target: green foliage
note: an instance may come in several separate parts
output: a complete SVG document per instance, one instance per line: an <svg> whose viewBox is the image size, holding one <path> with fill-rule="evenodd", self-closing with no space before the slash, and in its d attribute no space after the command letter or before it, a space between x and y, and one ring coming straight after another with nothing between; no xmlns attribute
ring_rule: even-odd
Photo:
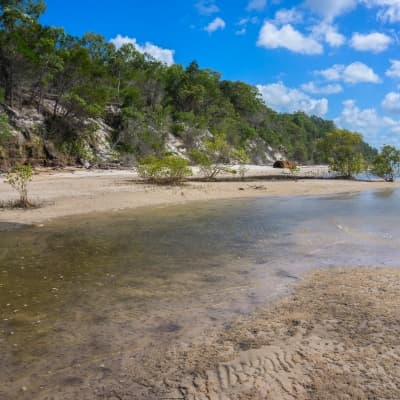
<svg viewBox="0 0 400 400"><path fill-rule="evenodd" d="M63 142L61 146L61 150L64 155L71 161L75 162L77 160L81 162L84 161L93 161L93 155L86 144L80 141L71 141L69 142Z"/></svg>
<svg viewBox="0 0 400 400"><path fill-rule="evenodd" d="M359 134L350 132L346 130L340 130L338 129L329 133L322 139L318 143L319 147L328 157L329 165L332 171L337 172L340 176L348 177L361 172L365 169L365 161L362 152L362 136Z"/></svg>
<svg viewBox="0 0 400 400"><path fill-rule="evenodd" d="M182 182L184 179L192 174L188 161L180 157L171 155L161 157L149 156L140 160L137 166L137 172L141 178L153 183L160 184L174 184Z"/></svg>
<svg viewBox="0 0 400 400"><path fill-rule="evenodd" d="M235 160L239 163L239 167L238 172L242 180L245 176L248 171L248 169L245 164L249 162L250 161L249 157L247 153L244 149L240 148L234 151L234 156Z"/></svg>
<svg viewBox="0 0 400 400"><path fill-rule="evenodd" d="M12 135L11 130L11 128L9 124L8 116L4 113L0 113L0 147L5 145L8 142Z"/></svg>
<svg viewBox="0 0 400 400"><path fill-rule="evenodd" d="M202 173L206 179L211 180L215 179L219 173L226 172L233 173L232 169L225 165L231 161L240 157L244 160L245 156L243 151L236 151L226 140L224 136L217 136L210 140L206 140L203 145L203 150L195 149L190 152L190 155L193 161L199 165Z"/></svg>
<svg viewBox="0 0 400 400"><path fill-rule="evenodd" d="M31 204L28 199L28 185L31 181L33 177L33 169L31 165L26 165L18 164L10 170L6 177L5 182L12 186L16 190L18 191L20 196L19 205L24 208L27 208L31 206Z"/></svg>
<svg viewBox="0 0 400 400"><path fill-rule="evenodd" d="M265 154L269 147L278 148L285 153L285 158L303 162L326 163L330 153L317 147L317 142L336 129L333 122L299 112L292 114L279 114L270 109L263 101L257 88L243 82L222 80L219 72L201 68L195 60L185 68L181 65L168 66L157 61L148 55L140 53L134 45L127 44L118 49L98 34L88 33L81 37L76 37L66 34L62 28L42 26L39 18L46 8L42 0L0 0L0 88L4 90L4 102L12 108L28 103L37 107L39 111L46 108L47 122L46 139L51 138L59 147L64 142L82 141L87 122L91 118L108 118L112 107L114 116L110 120L115 131L112 143L113 150L132 153L137 158L149 155L159 155L164 154L166 139L171 132L180 137L188 149L200 147L205 132L209 132L214 136L223 136L226 144L235 149L245 149L251 160L266 161ZM212 148L212 143L204 149L209 165L224 164L223 152ZM365 143L361 143L360 148L365 159L372 160L377 152ZM225 160L236 158L229 155ZM49 103L52 107L49 113Z"/></svg>
<svg viewBox="0 0 400 400"><path fill-rule="evenodd" d="M395 174L400 172L400 151L394 147L389 145L385 145L380 152L375 158L372 165L371 172L389 182L394 182Z"/></svg>

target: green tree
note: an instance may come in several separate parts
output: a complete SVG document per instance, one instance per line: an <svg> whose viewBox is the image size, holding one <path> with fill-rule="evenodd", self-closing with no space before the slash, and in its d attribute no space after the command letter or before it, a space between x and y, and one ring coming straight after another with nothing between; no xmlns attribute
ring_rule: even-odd
<svg viewBox="0 0 400 400"><path fill-rule="evenodd" d="M362 135L345 130L336 129L335 131L329 133L318 142L319 149L327 155L330 168L342 176L346 177L350 177L354 174L362 172L365 167L365 163L362 152Z"/></svg>
<svg viewBox="0 0 400 400"><path fill-rule="evenodd" d="M61 28L44 26L39 18L46 8L43 0L0 0L0 102L17 109L33 105L46 116L45 125L40 130L44 140L51 140L64 153L81 155L83 150L94 146L96 119L103 118L114 130L112 141L116 151L133 153L133 158L164 154L167 138L171 133L180 137L189 151L198 147L204 162L208 160L209 165L224 165L217 159L223 148L244 149L254 162L267 162L267 154L276 149L283 151L286 157L303 162L327 162L332 155L330 149L315 145L336 128L333 122L299 112L292 114L279 114L265 104L257 88L240 81L221 80L221 73L202 67L195 60L186 67L177 64L168 66L141 52L131 43L118 48L96 33L88 33L80 37L71 36ZM376 151L363 141L358 150L368 162L376 156ZM333 167L344 169L346 174L355 167L345 168L345 162L334 155ZM218 138L202 148L200 139L209 133ZM219 149L212 148L219 144L221 136L226 143Z"/></svg>
<svg viewBox="0 0 400 400"><path fill-rule="evenodd" d="M31 181L33 177L33 169L31 165L26 165L18 164L10 170L6 177L5 182L12 186L16 190L19 192L20 197L18 205L23 208L27 208L32 205L28 199L28 185Z"/></svg>
<svg viewBox="0 0 400 400"><path fill-rule="evenodd" d="M16 91L21 88L21 84L25 81L25 77L31 70L35 56L31 46L32 32L39 27L38 20L39 16L45 11L45 3L41 0L0 0L0 74L1 82L5 90L5 97L6 103L13 107L14 105Z"/></svg>
<svg viewBox="0 0 400 400"><path fill-rule="evenodd" d="M394 182L395 174L399 172L400 168L400 151L394 147L389 145L385 145L382 149L380 153L375 157L371 170L372 173L382 178L388 182Z"/></svg>

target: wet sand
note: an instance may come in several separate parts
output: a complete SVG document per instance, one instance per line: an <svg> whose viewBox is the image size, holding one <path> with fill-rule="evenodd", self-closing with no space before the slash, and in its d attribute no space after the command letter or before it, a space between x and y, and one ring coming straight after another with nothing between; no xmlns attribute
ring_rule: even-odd
<svg viewBox="0 0 400 400"><path fill-rule="evenodd" d="M172 324L164 327L164 339L147 346L145 353L132 353L135 343L125 342L122 350L110 355L105 361L101 356L87 364L75 359L63 369L56 369L54 365L48 365L48 371L35 377L27 369L25 377L16 377L12 390L9 384L0 386L0 399L43 400L109 399L114 400L149 400L172 399L195 400L262 400L266 399L299 400L391 400L400 398L400 270L375 268L336 268L311 272L300 281L290 296L268 305L261 306L251 315L240 316L221 327L210 328L201 335L177 341L179 327ZM97 341L100 335L107 339L107 331L99 331L93 339ZM42 355L37 353L36 358L40 360ZM84 313L76 318L86 318ZM67 361L70 355L64 354Z"/></svg>
<svg viewBox="0 0 400 400"><path fill-rule="evenodd" d="M270 167L253 167L251 174L255 178L250 182L189 182L179 186L167 186L163 187L140 183L135 174L132 170L120 171L104 171L68 170L60 172L42 171L34 177L29 189L30 197L34 202L41 204L39 208L25 211L19 210L0 209L0 222L28 224L41 223L59 217L99 212L113 211L150 206L163 206L173 204L182 204L193 201L203 201L221 199L254 197L277 196L314 195L332 194L399 187L400 183L370 182L331 180L326 179L270 181L257 179L257 176L266 176L278 173ZM0 202L6 202L17 198L17 193L4 182L3 176L0 175ZM318 168L305 167L300 174L312 176L325 170ZM285 171L278 171L284 175Z"/></svg>
<svg viewBox="0 0 400 400"><path fill-rule="evenodd" d="M363 191L376 188L395 188L394 184L322 180L205 183L197 182L170 188L139 184L128 171L112 173L78 172L36 176L32 186L38 198L54 201L37 210L0 212L0 221L27 223L42 222L60 216L154 205L158 206L204 199L267 196L334 194L323 199L319 209L314 206L314 197L278 200L272 210L264 201L243 217L240 229L228 222L237 221L232 204L221 203L223 219L214 220L214 210L209 220L241 234L230 239L246 248L255 243L250 259L243 257L223 262L230 266L230 274L221 269L217 259L204 260L211 270L192 269L188 255L195 251L183 251L186 237L193 242L193 233L184 229L175 239L163 233L176 225L167 221L161 228L157 217L164 209L147 209L160 231L155 241L162 251L149 252L164 262L164 272L157 272L150 288L121 271L106 268L108 259L120 253L126 256L121 263L132 269L132 259L138 258L138 269L144 260L139 257L142 246L133 249L128 233L131 225L137 230L137 219L123 226L124 214L110 213L113 223L106 221L90 235L76 228L79 217L52 222L72 231L66 235L48 224L44 227L21 230L22 243L32 243L24 257L12 257L13 251L18 254L20 243L3 247L4 255L10 254L14 264L3 265L1 289L7 287L8 268L11 280L15 268L24 282L27 274L39 275L46 301L60 318L52 319L50 310L37 315L25 307L23 286L16 291L18 307L11 304L0 325L0 345L4 345L2 361L3 383L0 387L0 399L14 400L139 399L231 400L270 399L329 400L400 399L400 270L385 268L329 269L303 274L302 262L310 266L387 265L396 267L398 246L397 221L390 217L397 209L397 197L390 191L354 195L340 196L336 193ZM221 316L221 309L235 310L234 301L239 296L257 300L251 269L270 268L268 284L276 288L285 276L285 289L278 293L290 296L272 303L256 302L252 310ZM263 240L275 213L280 221L287 214L291 221L301 210L305 220L288 236L286 230L276 237ZM53 259L49 266L54 272L54 283L41 264L47 254L60 248L65 250L60 260ZM165 267L175 265L178 259L187 270L175 280ZM107 235L94 239L101 232L110 230L122 228L121 239L110 241ZM271 262L270 245L281 249L283 258ZM199 235L195 241L199 252L212 246ZM67 276L68 264L75 265L79 272L76 281ZM198 219L188 209L188 227L203 220L202 211ZM179 239L177 259L171 256L171 243ZM69 284L78 289L63 299L64 290ZM157 300L164 285L170 294ZM27 340L23 333L26 326L32 334ZM182 224L181 211L172 211ZM291 253L285 246L295 247L299 254ZM144 303L143 314L138 309L138 303ZM239 256L230 248L229 257ZM10 239L15 232L3 232ZM386 196L389 202L375 201ZM320 221L308 223L310 216ZM276 213L278 204L283 214ZM41 240L39 231L46 232ZM203 306L212 302L213 308Z"/></svg>
<svg viewBox="0 0 400 400"><path fill-rule="evenodd" d="M222 331L211 332L191 347L190 351L179 349L166 353L161 368L155 368L151 374L163 376L164 387L156 388L154 398L160 398L252 400L265 399L329 400L400 399L400 271L395 269L358 268L354 269L336 269L313 272L302 281L291 296L269 307L262 308L250 318L242 318Z"/></svg>

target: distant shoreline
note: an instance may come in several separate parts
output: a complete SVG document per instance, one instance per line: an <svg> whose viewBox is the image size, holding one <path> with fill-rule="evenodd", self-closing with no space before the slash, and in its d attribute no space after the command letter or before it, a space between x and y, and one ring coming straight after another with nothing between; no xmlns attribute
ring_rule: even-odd
<svg viewBox="0 0 400 400"><path fill-rule="evenodd" d="M28 210L0 209L0 222L27 224L40 224L55 218L98 212L104 212L145 207L179 204L195 201L272 196L283 196L320 195L381 189L399 188L400 183L364 182L350 180L322 179L316 178L316 174L322 171L323 166L303 167L295 181L287 172L269 167L250 166L248 176L252 175L251 179L247 178L243 181L227 177L216 182L206 182L196 178L179 186L157 186L140 182L133 170L102 170L66 169L58 171L47 169L39 170L29 187L30 198L43 204L40 208ZM8 185L4 183L4 175L0 175L0 201L7 201L17 198L17 193ZM310 177L314 179L303 179Z"/></svg>

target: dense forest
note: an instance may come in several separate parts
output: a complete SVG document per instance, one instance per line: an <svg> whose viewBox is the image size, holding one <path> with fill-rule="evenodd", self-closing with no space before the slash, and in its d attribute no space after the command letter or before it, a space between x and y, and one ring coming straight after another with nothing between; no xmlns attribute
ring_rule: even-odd
<svg viewBox="0 0 400 400"><path fill-rule="evenodd" d="M291 114L278 114L265 104L256 88L243 82L223 80L218 72L202 68L194 61L186 67L178 64L168 66L139 51L132 45L125 45L118 49L98 34L89 33L81 37L70 36L61 28L45 26L40 23L40 15L46 10L43 0L0 0L0 159L30 157L46 161L50 159L72 163L96 159L96 132L100 126L107 127L107 144L111 158L121 159L129 156L134 160L151 154L158 155L167 152L166 143L171 136L178 139L186 150L197 148L206 137L222 137L231 145L246 152L253 162L266 162L265 154L273 149L288 158L303 163L321 163L327 161L326 153L317 148L317 141L336 128L334 123L315 116L309 116L302 112ZM32 113L34 108L37 119L29 125L29 129L20 129L23 138L14 135L21 115ZM363 154L368 160L377 152L364 142Z"/></svg>

